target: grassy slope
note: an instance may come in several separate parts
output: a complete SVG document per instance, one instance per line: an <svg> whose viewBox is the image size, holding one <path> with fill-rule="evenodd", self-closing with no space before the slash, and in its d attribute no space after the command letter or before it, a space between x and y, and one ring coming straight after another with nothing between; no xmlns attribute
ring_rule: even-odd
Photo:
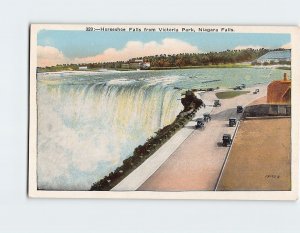
<svg viewBox="0 0 300 233"><path fill-rule="evenodd" d="M216 93L217 98L222 99L227 99L231 98L244 94L249 93L249 91L226 91L224 92L220 92Z"/></svg>

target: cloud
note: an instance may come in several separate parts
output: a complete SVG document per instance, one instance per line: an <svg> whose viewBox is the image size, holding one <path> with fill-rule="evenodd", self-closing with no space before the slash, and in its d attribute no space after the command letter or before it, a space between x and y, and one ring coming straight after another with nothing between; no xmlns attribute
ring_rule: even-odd
<svg viewBox="0 0 300 233"><path fill-rule="evenodd" d="M281 48L286 49L291 49L291 42L286 44L285 44L281 46Z"/></svg>
<svg viewBox="0 0 300 233"><path fill-rule="evenodd" d="M69 59L65 57L63 53L57 49L53 47L47 46L38 46L38 66L50 66L58 64L67 63L85 63L104 62L125 61L131 58L163 54L195 53L200 52L199 48L181 40L170 38L165 38L160 42L152 41L144 43L140 41L128 41L123 48L118 50L114 48L108 48L103 52L97 55L88 57Z"/></svg>
<svg viewBox="0 0 300 233"><path fill-rule="evenodd" d="M131 41L127 42L124 48L117 50L114 48L108 48L102 53L95 56L74 59L76 63L90 63L94 62L117 61L125 61L131 58L163 54L170 54L189 53L200 52L198 48L186 42L177 39L169 38L164 38L161 43L155 42L157 41L152 41L145 43L138 41Z"/></svg>
<svg viewBox="0 0 300 233"><path fill-rule="evenodd" d="M241 45L237 46L233 49L236 50L240 50L251 49L249 48L256 49L267 48L269 47L265 47L257 45Z"/></svg>
<svg viewBox="0 0 300 233"><path fill-rule="evenodd" d="M64 56L63 52L54 47L48 46L37 46L37 66L41 67L48 66L52 66L57 64L61 64L68 63L70 60Z"/></svg>

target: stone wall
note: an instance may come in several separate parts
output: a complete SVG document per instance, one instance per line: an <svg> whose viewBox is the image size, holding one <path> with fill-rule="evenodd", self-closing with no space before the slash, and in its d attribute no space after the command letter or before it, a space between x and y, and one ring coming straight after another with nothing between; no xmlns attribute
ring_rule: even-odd
<svg viewBox="0 0 300 233"><path fill-rule="evenodd" d="M244 110L243 117L254 117L273 116L291 116L291 105L287 105L269 104L260 104L262 105L257 105L247 106Z"/></svg>

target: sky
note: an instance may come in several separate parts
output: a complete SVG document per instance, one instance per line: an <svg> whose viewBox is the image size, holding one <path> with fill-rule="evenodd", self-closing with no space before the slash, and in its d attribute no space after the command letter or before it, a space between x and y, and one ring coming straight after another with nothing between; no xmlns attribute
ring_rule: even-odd
<svg viewBox="0 0 300 233"><path fill-rule="evenodd" d="M262 48L290 48L290 34L254 33L215 33L211 32L201 33L179 32L106 32L96 31L92 32L80 31L43 30L38 33L37 41L37 45L38 66L50 66L58 64L71 63L79 63L124 61L134 57L140 57L152 55L167 54L190 53L203 53L213 51L223 51L229 49Z"/></svg>

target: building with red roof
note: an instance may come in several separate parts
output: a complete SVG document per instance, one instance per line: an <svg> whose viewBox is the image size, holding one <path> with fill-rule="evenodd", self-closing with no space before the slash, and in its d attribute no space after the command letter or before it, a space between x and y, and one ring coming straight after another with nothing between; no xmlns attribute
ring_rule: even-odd
<svg viewBox="0 0 300 233"><path fill-rule="evenodd" d="M288 77L286 73L284 73L284 76L282 80L277 80L272 82L268 85L267 92L267 103L272 104L291 104L291 81Z"/></svg>

